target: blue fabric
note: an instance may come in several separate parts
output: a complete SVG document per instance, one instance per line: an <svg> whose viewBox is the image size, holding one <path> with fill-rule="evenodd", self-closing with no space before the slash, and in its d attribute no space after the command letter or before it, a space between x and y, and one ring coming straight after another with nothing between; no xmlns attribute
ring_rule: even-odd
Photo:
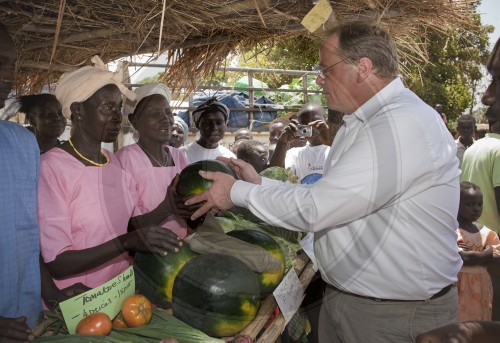
<svg viewBox="0 0 500 343"><path fill-rule="evenodd" d="M243 92L206 92L204 93L195 93L193 100L193 105L196 107L200 105L211 97L215 96L217 100L225 105L229 108L239 108L243 109L248 108L249 102L249 95ZM277 113L273 106L274 104L271 100L263 96L259 97L254 97L254 106L262 110L259 112L254 112L254 123L253 127L257 127L269 122L276 118ZM227 126L233 128L250 127L249 114L244 111L231 110ZM179 115L187 124L189 121L189 117L187 111L179 112Z"/></svg>
<svg viewBox="0 0 500 343"><path fill-rule="evenodd" d="M34 135L26 129L17 124L4 121L0 121L0 230L1 234L0 243L0 292L1 296L0 307L0 316L13 318L27 315L29 327L34 327L41 308L41 294L39 260L39 230L37 218L37 187L39 171L39 149Z"/></svg>

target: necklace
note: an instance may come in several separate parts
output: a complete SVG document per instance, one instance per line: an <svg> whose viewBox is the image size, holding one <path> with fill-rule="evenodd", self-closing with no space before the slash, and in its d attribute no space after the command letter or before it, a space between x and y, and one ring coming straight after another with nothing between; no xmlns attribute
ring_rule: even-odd
<svg viewBox="0 0 500 343"><path fill-rule="evenodd" d="M158 166L163 167L168 167L169 165L170 159L170 155L166 149L162 148L162 152L163 150L166 154L166 159L164 164L160 163L152 154L139 143L137 143L142 150L154 161L155 161Z"/></svg>
<svg viewBox="0 0 500 343"><path fill-rule="evenodd" d="M80 153L73 144L70 137L69 141L68 139L70 145L73 149L76 154L82 159L91 164L95 166L105 166L109 164L109 159L105 153L101 150L101 154L105 157L106 161L105 163L98 163L88 158L87 158Z"/></svg>

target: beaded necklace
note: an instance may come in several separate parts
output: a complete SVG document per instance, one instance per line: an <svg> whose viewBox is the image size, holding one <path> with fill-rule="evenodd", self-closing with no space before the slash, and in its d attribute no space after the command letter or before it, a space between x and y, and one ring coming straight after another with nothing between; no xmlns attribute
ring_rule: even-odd
<svg viewBox="0 0 500 343"><path fill-rule="evenodd" d="M80 153L73 144L70 137L69 141L68 139L70 145L73 149L76 154L82 159L91 164L95 166L105 166L109 164L109 159L105 153L101 150L101 154L105 157L106 161L105 163L98 163L88 158L87 158Z"/></svg>

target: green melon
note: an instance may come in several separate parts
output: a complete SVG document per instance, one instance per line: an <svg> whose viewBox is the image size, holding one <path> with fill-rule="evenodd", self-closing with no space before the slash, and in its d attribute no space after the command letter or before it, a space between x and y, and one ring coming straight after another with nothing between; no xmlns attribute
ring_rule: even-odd
<svg viewBox="0 0 500 343"><path fill-rule="evenodd" d="M169 253L165 256L149 253L136 253L134 260L134 268L145 280L153 289L169 302L172 303L172 291L175 279L180 269L191 259L198 255L190 249L188 244L184 243L177 253Z"/></svg>
<svg viewBox="0 0 500 343"><path fill-rule="evenodd" d="M249 267L235 257L221 254L204 254L190 260L180 271L174 283L172 305L174 316L181 320L213 337L226 337L235 335L248 325L254 318L258 310L260 297L259 284L256 274L251 271Z"/></svg>
<svg viewBox="0 0 500 343"><path fill-rule="evenodd" d="M190 196L199 194L207 190L211 185L213 181L202 178L198 173L200 170L217 172L223 172L236 178L236 176L232 169L223 162L216 160L202 160L189 164L181 171L179 181L176 190L179 195L184 196Z"/></svg>
<svg viewBox="0 0 500 343"><path fill-rule="evenodd" d="M278 243L269 235L259 231L245 229L247 230L236 230L226 233L228 235L246 242L263 248L280 261L280 269L267 271L260 273L256 273L259 279L261 296L266 296L272 293L279 284L283 278L285 269L285 257Z"/></svg>

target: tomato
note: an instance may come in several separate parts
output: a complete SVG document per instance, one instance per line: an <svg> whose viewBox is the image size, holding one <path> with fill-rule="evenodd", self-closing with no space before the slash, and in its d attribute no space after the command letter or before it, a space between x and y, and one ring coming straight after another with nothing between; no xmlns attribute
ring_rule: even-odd
<svg viewBox="0 0 500 343"><path fill-rule="evenodd" d="M99 336L105 336L110 333L112 328L112 324L111 320L107 314L101 312L97 312L87 316L82 319L78 324L76 328L76 334L87 334Z"/></svg>
<svg viewBox="0 0 500 343"><path fill-rule="evenodd" d="M126 328L128 327L125 323L122 316L121 311L114 319L112 322L113 326L113 327L122 328Z"/></svg>
<svg viewBox="0 0 500 343"><path fill-rule="evenodd" d="M135 327L142 326L147 324L151 321L152 315L152 306L150 301L144 296L139 294L136 294L129 297L123 302L122 309L122 316L125 323L128 327Z"/></svg>

